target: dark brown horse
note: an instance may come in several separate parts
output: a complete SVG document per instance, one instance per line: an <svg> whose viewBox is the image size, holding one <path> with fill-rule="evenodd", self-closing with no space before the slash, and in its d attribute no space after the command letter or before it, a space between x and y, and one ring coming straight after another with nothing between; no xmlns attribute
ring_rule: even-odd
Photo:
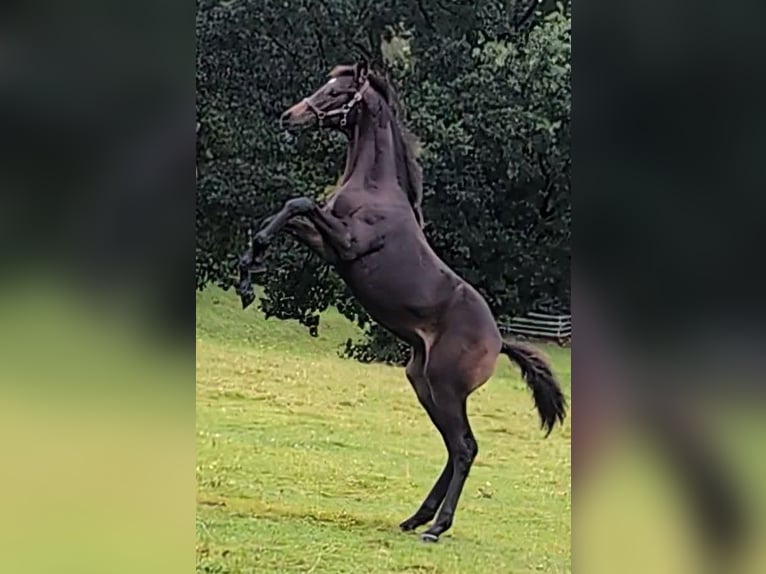
<svg viewBox="0 0 766 574"><path fill-rule="evenodd" d="M478 448L466 414L466 398L490 378L501 351L517 363L532 392L544 428L550 433L556 421L563 422L566 402L546 361L531 347L503 340L487 303L475 289L453 271L431 249L422 230L421 173L410 144L398 123L388 83L361 65L336 67L320 90L287 110L280 121L292 127L312 123L343 132L349 139L346 168L340 185L323 206L308 198L290 199L281 211L264 221L242 261L239 293L246 308L254 299L249 273L259 268L267 245L275 234L284 229L331 263L373 318L413 348L406 374L418 398L442 436L448 452L447 464L419 509L399 526L407 532L436 519L421 537L433 542L452 525L457 503Z"/></svg>

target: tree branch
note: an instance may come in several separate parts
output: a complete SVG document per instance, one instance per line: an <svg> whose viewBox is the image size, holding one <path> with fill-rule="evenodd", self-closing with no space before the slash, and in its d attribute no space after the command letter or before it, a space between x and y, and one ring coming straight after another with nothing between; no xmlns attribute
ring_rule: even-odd
<svg viewBox="0 0 766 574"><path fill-rule="evenodd" d="M436 30L432 20L425 10L423 5L422 0L417 0L418 9L422 16L426 24L432 32L436 32Z"/></svg>
<svg viewBox="0 0 766 574"><path fill-rule="evenodd" d="M525 11L519 20L514 19L514 27L517 32L522 30L535 13L538 6L537 0L532 0L530 4Z"/></svg>

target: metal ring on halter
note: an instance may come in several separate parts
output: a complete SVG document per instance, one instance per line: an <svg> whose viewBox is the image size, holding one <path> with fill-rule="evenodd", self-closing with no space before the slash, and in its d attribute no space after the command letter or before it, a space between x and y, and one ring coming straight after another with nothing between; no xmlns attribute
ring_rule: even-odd
<svg viewBox="0 0 766 574"><path fill-rule="evenodd" d="M311 102L309 98L304 98L303 101L310 110L317 118L318 122L318 126L322 127L323 120L327 115L324 111L320 110L314 106Z"/></svg>
<svg viewBox="0 0 766 574"><path fill-rule="evenodd" d="M342 106L341 110L342 116L341 114L340 125L341 127L345 127L347 123L347 116L351 109L351 105L348 103Z"/></svg>

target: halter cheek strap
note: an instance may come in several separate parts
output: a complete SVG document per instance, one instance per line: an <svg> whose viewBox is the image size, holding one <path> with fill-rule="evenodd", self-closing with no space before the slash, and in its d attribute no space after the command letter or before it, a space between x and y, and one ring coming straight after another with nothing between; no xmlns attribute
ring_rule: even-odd
<svg viewBox="0 0 766 574"><path fill-rule="evenodd" d="M365 81L361 88L358 89L350 100L341 107L325 112L316 108L309 98L304 98L304 102L317 118L319 126L322 127L324 119L340 115L340 126L344 128L347 124L347 116L351 111L362 99L365 92L369 86L369 81Z"/></svg>

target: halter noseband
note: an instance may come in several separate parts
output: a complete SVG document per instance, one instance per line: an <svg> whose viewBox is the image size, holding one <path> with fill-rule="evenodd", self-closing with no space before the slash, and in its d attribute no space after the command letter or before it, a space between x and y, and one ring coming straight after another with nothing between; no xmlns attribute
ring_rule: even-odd
<svg viewBox="0 0 766 574"><path fill-rule="evenodd" d="M347 123L347 116L356 104L361 101L364 93L370 85L367 79L362 86L357 90L352 99L339 108L325 112L316 108L311 102L309 97L302 100L317 118L319 127L321 127L325 118L341 115L340 122L340 127L345 127Z"/></svg>

